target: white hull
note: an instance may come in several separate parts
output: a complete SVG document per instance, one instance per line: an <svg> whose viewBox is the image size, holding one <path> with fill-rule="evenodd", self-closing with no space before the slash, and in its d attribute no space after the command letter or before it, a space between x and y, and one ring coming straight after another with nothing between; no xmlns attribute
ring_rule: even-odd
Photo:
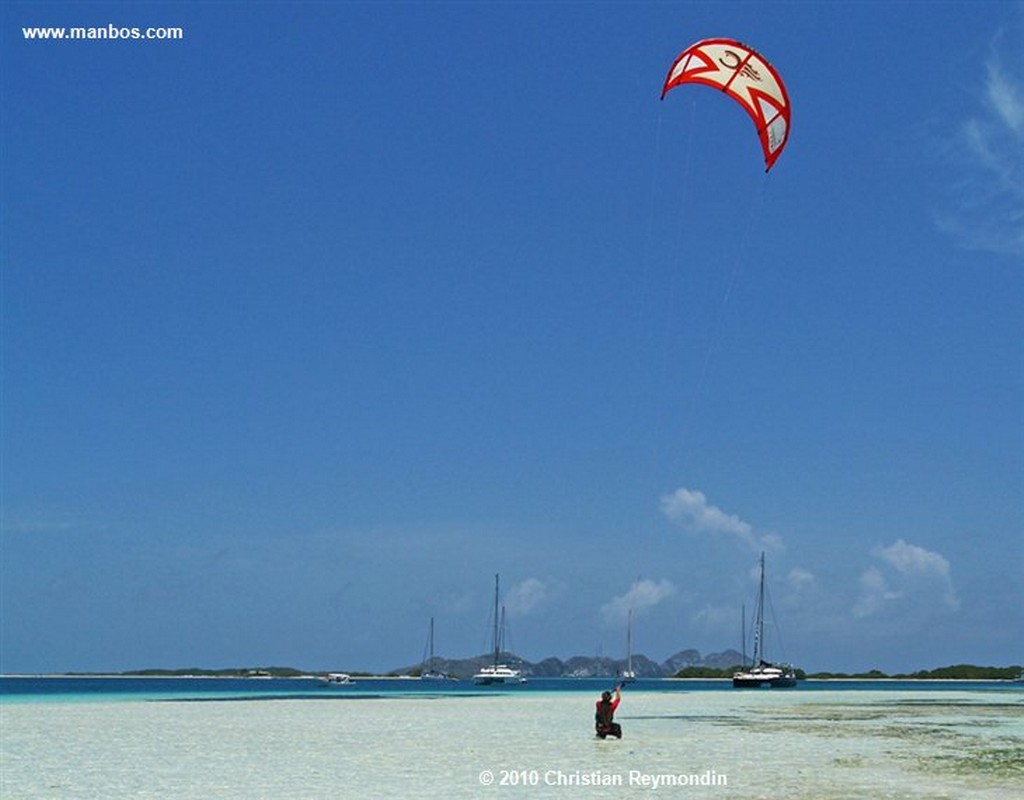
<svg viewBox="0 0 1024 800"><path fill-rule="evenodd" d="M733 687L738 688L759 688L763 687L778 688L791 688L797 686L797 681L794 671L788 666L784 668L772 665L765 664L758 667L754 667L736 672L733 677Z"/></svg>
<svg viewBox="0 0 1024 800"><path fill-rule="evenodd" d="M319 678L319 681L323 684L330 686L350 685L354 683L350 675L343 673L330 673Z"/></svg>
<svg viewBox="0 0 1024 800"><path fill-rule="evenodd" d="M420 675L420 680L440 682L453 680L451 677L443 673L437 672L426 672Z"/></svg>
<svg viewBox="0 0 1024 800"><path fill-rule="evenodd" d="M518 684L523 683L527 680L521 675L520 671L503 665L492 666L484 667L473 677L474 683L481 685L512 684Z"/></svg>

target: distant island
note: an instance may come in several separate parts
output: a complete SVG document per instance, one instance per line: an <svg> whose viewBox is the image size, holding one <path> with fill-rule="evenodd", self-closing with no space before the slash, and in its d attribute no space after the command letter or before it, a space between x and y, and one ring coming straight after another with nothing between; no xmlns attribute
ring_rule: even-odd
<svg viewBox="0 0 1024 800"><path fill-rule="evenodd" d="M213 677L236 678L240 677L251 678L297 678L308 677L314 673L289 667L242 667L214 669L191 667L174 669L152 668L124 671L117 674L127 677Z"/></svg>
<svg viewBox="0 0 1024 800"><path fill-rule="evenodd" d="M867 672L850 674L821 672L807 675L804 677L816 679L851 679L860 680L881 679L904 680L1020 680L1024 674L1021 665L1003 667L981 666L964 664L908 673L887 674L879 670L871 670Z"/></svg>
<svg viewBox="0 0 1024 800"><path fill-rule="evenodd" d="M679 652L660 664L642 655L632 656L632 668L637 678L728 679L741 666L742 655L734 650L702 656L697 650L690 649ZM844 680L1020 680L1024 674L1020 665L1001 667L960 664L909 673L887 673L877 669L856 673L833 672L806 673L796 669L798 679ZM553 656L533 664L511 653L502 653L502 663L515 664L525 677L546 678L576 678L615 677L626 671L626 661L600 657L575 656L564 661ZM289 667L269 666L213 669L195 667L171 669L157 668L125 671L118 674L128 677L185 677L302 678L322 674L328 670L311 671ZM493 653L466 659L435 658L433 668L455 678L470 679L481 667L493 661ZM395 669L380 675L347 669L352 676L373 677L420 677L422 664Z"/></svg>

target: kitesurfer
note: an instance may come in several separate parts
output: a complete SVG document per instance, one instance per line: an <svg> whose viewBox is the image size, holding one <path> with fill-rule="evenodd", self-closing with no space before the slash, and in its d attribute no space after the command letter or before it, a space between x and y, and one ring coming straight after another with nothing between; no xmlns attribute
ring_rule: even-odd
<svg viewBox="0 0 1024 800"><path fill-rule="evenodd" d="M613 721L613 717L621 699L621 687L617 685L614 691L616 696L612 700L612 693L608 691L603 692L600 700L596 702L595 723L597 737L604 739L610 735L618 739L622 738L622 731L621 726Z"/></svg>

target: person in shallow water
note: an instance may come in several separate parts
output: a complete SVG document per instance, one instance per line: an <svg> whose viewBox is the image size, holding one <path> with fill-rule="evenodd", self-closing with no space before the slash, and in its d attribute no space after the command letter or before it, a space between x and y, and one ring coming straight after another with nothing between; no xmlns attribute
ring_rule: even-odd
<svg viewBox="0 0 1024 800"><path fill-rule="evenodd" d="M597 737L603 739L610 735L618 739L622 738L622 730L620 725L613 720L614 713L621 700L621 687L616 685L614 701L611 692L607 691L603 692L600 700L596 702L595 723Z"/></svg>

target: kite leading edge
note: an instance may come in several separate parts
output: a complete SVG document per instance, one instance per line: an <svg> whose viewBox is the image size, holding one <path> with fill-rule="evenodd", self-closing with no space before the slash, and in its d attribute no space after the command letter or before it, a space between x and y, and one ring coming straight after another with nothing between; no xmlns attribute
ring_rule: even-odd
<svg viewBox="0 0 1024 800"><path fill-rule="evenodd" d="M789 138L791 109L788 94L779 74L767 60L754 50L735 40L723 38L701 40L690 46L677 57L668 73L661 95L662 100L670 89L686 83L704 84L721 90L740 103L754 121L764 152L766 171L770 170L781 154Z"/></svg>

